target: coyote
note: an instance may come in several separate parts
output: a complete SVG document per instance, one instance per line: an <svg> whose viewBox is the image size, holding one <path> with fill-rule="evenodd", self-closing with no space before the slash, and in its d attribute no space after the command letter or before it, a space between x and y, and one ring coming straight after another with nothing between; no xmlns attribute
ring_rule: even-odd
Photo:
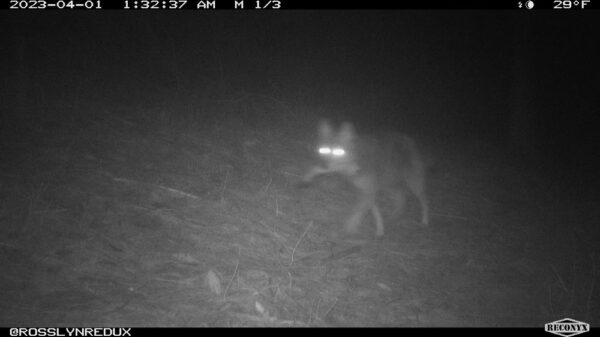
<svg viewBox="0 0 600 337"><path fill-rule="evenodd" d="M419 203L421 214L421 225L426 226L429 222L429 210L425 190L425 168L414 141L408 136L401 134L387 134L375 137L363 137L356 134L353 126L347 122L343 124L337 133L327 121L322 120L318 126L319 140L317 151L322 162L322 166L314 166L303 176L302 185L308 185L315 177L328 173L339 174L346 178L359 191L359 199L345 224L346 232L355 233L365 213L370 210L373 215L376 226L376 236L382 236L384 232L384 226L381 213L376 203L376 198L379 192L385 193L395 204L394 217L403 213L407 191L411 192Z"/></svg>

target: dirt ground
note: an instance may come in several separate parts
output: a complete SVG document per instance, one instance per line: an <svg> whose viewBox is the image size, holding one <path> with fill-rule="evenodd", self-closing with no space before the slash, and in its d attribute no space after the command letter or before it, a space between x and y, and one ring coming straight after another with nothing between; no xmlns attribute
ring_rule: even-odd
<svg viewBox="0 0 600 337"><path fill-rule="evenodd" d="M435 164L429 173L428 188L433 213L430 227L417 226L418 210L414 201L409 201L407 212L401 219L389 219L390 208L383 196L381 201L387 235L375 239L372 218L366 217L358 236L342 232L344 216L355 199L352 187L337 177L322 179L309 188L300 189L295 185L311 160L315 117L301 111L277 115L244 114L207 120L174 119L166 112L99 111L79 120L36 123L3 138L0 172L0 326L361 326L396 327L483 326L541 326L545 323L568 317L598 326L600 305L598 230L598 205L567 188L559 176L519 164L518 160L486 144L462 143L434 146Z"/></svg>

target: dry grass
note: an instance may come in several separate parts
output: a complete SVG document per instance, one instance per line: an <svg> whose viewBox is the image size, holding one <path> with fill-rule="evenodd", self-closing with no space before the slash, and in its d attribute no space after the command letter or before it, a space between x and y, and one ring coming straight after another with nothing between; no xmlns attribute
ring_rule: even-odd
<svg viewBox="0 0 600 337"><path fill-rule="evenodd" d="M340 232L342 215L352 202L352 190L334 177L303 191L294 186L309 160L313 117L284 109L283 103L263 101L250 111L233 110L216 119L182 123L164 112L159 122L123 114L102 113L74 129L39 130L40 143L34 147L14 141L12 162L3 162L0 207L2 276L0 284L0 325L67 326L429 326L540 325L576 313L598 325L592 313L598 310L597 257L591 260L588 274L571 275L570 282L551 260L569 250L551 251L552 242L561 232L539 234L548 223L534 199L515 190L523 178L503 169L479 166L475 160L450 153L440 160L441 170L430 179L434 217L431 228L423 229L404 218L382 241L372 238L372 223L363 226L362 237L348 237ZM550 299L541 283L569 299ZM598 251L583 240L582 246ZM577 292L583 284L587 291Z"/></svg>

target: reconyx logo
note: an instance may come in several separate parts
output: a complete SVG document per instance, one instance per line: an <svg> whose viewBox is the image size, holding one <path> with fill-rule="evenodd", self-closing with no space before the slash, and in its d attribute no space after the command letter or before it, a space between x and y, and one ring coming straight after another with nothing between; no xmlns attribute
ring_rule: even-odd
<svg viewBox="0 0 600 337"><path fill-rule="evenodd" d="M574 336L589 331L590 327L588 323L578 321L568 318L545 324L545 331L561 336L566 337Z"/></svg>

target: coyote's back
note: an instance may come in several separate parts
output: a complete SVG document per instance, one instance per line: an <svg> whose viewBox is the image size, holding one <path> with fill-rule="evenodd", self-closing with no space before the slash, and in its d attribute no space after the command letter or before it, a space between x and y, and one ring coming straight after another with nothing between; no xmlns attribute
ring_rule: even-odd
<svg viewBox="0 0 600 337"><path fill-rule="evenodd" d="M318 153L321 160L321 165L312 167L303 178L303 183L309 183L317 176L328 173L339 174L347 178L356 188L359 194L359 199L346 222L345 227L348 232L356 232L365 213L370 210L374 217L376 225L376 235L381 236L384 232L384 228L382 216L376 201L376 196L381 192L385 193L395 203L394 217L403 213L407 194L409 190L419 203L421 211L421 224L426 226L429 222L429 210L425 190L425 169L419 152L414 141L408 136L397 133L384 134L374 137L360 136L355 133L353 126L349 123L342 124L341 128L336 132L327 121L320 121L319 126L319 138Z"/></svg>

